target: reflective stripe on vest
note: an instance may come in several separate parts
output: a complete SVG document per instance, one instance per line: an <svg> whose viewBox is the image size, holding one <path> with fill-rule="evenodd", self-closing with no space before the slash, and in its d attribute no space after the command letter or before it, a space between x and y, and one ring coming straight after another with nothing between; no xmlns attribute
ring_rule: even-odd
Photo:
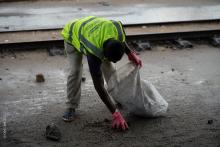
<svg viewBox="0 0 220 147"><path fill-rule="evenodd" d="M73 22L70 27L69 31L69 35L68 40L72 45L72 39L73 29L75 22Z"/></svg>
<svg viewBox="0 0 220 147"><path fill-rule="evenodd" d="M87 43L88 44L89 43L88 40L84 40L86 39L82 36L81 32L83 27L84 26L89 22L95 19L97 17L93 17L89 19L82 23L79 29L78 36L79 36L79 40L83 42L82 43L88 47ZM81 52L86 54L86 51L85 53L84 48L82 44L80 42L80 50Z"/></svg>
<svg viewBox="0 0 220 147"><path fill-rule="evenodd" d="M122 32L119 22L112 20L111 20L115 27L116 27L118 34L118 38L121 42L123 38L122 37Z"/></svg>
<svg viewBox="0 0 220 147"><path fill-rule="evenodd" d="M93 53L96 53L94 54L100 58L100 59L103 58L103 54L102 51L95 46L90 42L83 36L82 35L81 40L86 47L92 50Z"/></svg>

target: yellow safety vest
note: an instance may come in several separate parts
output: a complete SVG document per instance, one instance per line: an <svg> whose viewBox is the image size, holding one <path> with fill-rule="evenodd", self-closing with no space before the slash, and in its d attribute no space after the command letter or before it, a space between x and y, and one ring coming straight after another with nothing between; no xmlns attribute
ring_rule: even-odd
<svg viewBox="0 0 220 147"><path fill-rule="evenodd" d="M121 22L118 21L108 20L104 18L94 17L96 16L90 16L77 20L73 20L67 23L64 27L61 33L65 41L71 44L80 52L86 55L89 53L94 55L103 60L104 60L103 51L103 43L107 40L111 38L123 42L125 41L125 35Z"/></svg>

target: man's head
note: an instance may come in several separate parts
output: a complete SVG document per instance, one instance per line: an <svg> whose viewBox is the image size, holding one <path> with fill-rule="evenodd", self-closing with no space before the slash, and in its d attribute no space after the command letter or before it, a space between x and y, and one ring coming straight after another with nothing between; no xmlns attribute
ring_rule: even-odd
<svg viewBox="0 0 220 147"><path fill-rule="evenodd" d="M122 43L119 41L112 39L108 39L108 40L104 42L103 47L104 51L104 55L108 60L113 62L115 63L121 59L124 53L125 48L123 44L124 43Z"/></svg>

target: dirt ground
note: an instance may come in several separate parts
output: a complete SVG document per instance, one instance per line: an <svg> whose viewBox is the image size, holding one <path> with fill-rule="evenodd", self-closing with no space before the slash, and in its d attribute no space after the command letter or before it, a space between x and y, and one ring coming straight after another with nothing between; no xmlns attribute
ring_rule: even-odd
<svg viewBox="0 0 220 147"><path fill-rule="evenodd" d="M150 81L154 84L161 94L169 102L169 109L165 117L155 118L141 118L130 115L124 112L126 119L129 123L130 127L129 131L123 132L113 131L110 126L111 115L99 98L95 90L89 73L87 64L85 59L84 70L87 79L82 85L82 94L80 107L77 112L78 117L74 122L68 123L63 122L61 117L65 109L67 66L67 60L65 56L48 56L47 51L43 49L31 51L2 52L0 60L0 137L0 147L41 147L60 146L64 147L87 146L102 146L111 147L122 146L126 147L131 146L139 147L154 146L173 146L177 147L184 146L200 146L215 147L220 146L220 72L219 64L220 62L220 49L212 47L206 43L200 43L194 42L194 49L173 50L165 47L167 45L154 45L152 51L143 51L140 55L144 65L141 70L141 74L142 78ZM46 126L51 123L55 123L60 128L62 135L62 139L58 142L47 140L44 135ZM44 74L46 82L42 83L35 83L35 75L39 73ZM115 66L120 67L127 62L127 56Z"/></svg>

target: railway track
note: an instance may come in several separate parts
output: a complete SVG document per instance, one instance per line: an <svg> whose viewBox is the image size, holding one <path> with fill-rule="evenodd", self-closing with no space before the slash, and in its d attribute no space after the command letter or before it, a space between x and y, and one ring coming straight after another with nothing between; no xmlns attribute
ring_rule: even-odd
<svg viewBox="0 0 220 147"><path fill-rule="evenodd" d="M220 35L220 20L214 20L210 21L184 22L164 23L148 24L128 25L124 25L125 32L128 40L137 39L143 39L151 41L154 40L169 40L181 38L200 38L218 36ZM16 31L4 32L0 32L0 49L11 48L21 49L26 48L30 48L28 49L43 47L59 46L63 46L63 41L60 35L61 28L53 28L51 29L32 30Z"/></svg>

